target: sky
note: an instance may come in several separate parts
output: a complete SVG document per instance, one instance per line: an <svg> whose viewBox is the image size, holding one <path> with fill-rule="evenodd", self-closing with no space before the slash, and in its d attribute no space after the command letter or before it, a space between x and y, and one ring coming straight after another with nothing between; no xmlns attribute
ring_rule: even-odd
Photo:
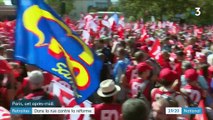
<svg viewBox="0 0 213 120"><path fill-rule="evenodd" d="M118 0L110 0L113 2L118 2Z"/></svg>
<svg viewBox="0 0 213 120"><path fill-rule="evenodd" d="M11 2L11 0L4 0L5 5L12 5Z"/></svg>

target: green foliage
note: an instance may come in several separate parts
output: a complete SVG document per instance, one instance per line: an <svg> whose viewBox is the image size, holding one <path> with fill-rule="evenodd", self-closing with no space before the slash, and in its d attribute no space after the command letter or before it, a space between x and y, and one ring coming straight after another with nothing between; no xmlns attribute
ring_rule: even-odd
<svg viewBox="0 0 213 120"><path fill-rule="evenodd" d="M3 0L0 0L0 5L4 5L4 4Z"/></svg>
<svg viewBox="0 0 213 120"><path fill-rule="evenodd" d="M112 11L119 12L120 10L118 6L112 5L110 7L109 5L108 11Z"/></svg>
<svg viewBox="0 0 213 120"><path fill-rule="evenodd" d="M96 12L98 11L94 8L91 8L87 11L90 12Z"/></svg>
<svg viewBox="0 0 213 120"><path fill-rule="evenodd" d="M133 16L138 19L142 17L145 21L150 20L150 16L155 16L156 19L163 20L166 18L167 20L171 20L184 19L186 23L197 24L213 24L213 16L212 12L213 4L212 0L120 0L118 10L124 12L127 17L132 16ZM201 12L201 16L196 16L194 15L196 12L195 7L200 7Z"/></svg>
<svg viewBox="0 0 213 120"><path fill-rule="evenodd" d="M66 9L65 7L66 10L65 13L68 14L74 9L73 0L45 0L45 2L47 2L51 7L52 5L52 9L53 7L55 11L56 10L59 14L61 11L61 7L62 1L64 1L66 5Z"/></svg>
<svg viewBox="0 0 213 120"><path fill-rule="evenodd" d="M136 20L134 16L130 16L128 19L128 22L135 22Z"/></svg>

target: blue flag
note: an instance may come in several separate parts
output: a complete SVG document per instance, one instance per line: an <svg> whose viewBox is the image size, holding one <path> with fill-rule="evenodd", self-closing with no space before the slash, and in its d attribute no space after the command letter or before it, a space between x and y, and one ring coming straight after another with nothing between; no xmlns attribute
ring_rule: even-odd
<svg viewBox="0 0 213 120"><path fill-rule="evenodd" d="M50 7L42 0L18 0L17 13L16 33L15 54L15 58L26 63L34 65L55 75L66 81L74 86L75 95L77 103L81 103L85 100L96 91L99 86L100 73L102 66L102 62L92 50L74 33Z"/></svg>

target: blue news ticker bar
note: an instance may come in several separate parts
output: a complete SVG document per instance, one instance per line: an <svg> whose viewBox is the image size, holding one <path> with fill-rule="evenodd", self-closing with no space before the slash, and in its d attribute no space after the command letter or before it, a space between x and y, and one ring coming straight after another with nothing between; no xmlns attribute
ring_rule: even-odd
<svg viewBox="0 0 213 120"><path fill-rule="evenodd" d="M183 107L182 110L182 114L202 114L202 108L196 107Z"/></svg>
<svg viewBox="0 0 213 120"><path fill-rule="evenodd" d="M10 113L15 115L26 114L32 114L32 107L11 107L10 109Z"/></svg>

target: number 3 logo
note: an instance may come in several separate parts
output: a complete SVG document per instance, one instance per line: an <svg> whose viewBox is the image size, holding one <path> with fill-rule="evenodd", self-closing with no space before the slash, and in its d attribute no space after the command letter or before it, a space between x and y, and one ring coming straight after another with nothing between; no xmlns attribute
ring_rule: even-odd
<svg viewBox="0 0 213 120"><path fill-rule="evenodd" d="M196 7L195 10L196 8L196 14L194 15L199 16L201 15L200 7Z"/></svg>

